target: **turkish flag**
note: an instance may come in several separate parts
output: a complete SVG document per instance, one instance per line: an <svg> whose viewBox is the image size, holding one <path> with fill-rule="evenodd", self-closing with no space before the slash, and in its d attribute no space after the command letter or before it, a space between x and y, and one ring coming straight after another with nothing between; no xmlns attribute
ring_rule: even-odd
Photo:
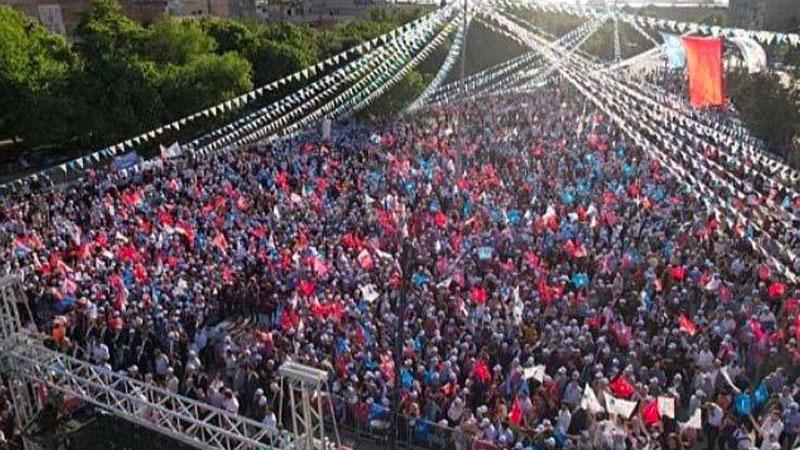
<svg viewBox="0 0 800 450"><path fill-rule="evenodd" d="M619 398L630 399L634 393L634 389L632 384L628 381L626 377L622 376L617 376L609 385L610 390L614 396Z"/></svg>
<svg viewBox="0 0 800 450"><path fill-rule="evenodd" d="M510 410L508 417L509 422L510 422L516 426L520 426L522 422L523 414L521 403L518 396L514 401Z"/></svg>
<svg viewBox="0 0 800 450"><path fill-rule="evenodd" d="M484 360L481 359L477 361L475 366L473 370L473 374L477 381L485 385L488 384L491 379L491 376L487 365Z"/></svg>
<svg viewBox="0 0 800 450"><path fill-rule="evenodd" d="M779 282L776 282L769 286L768 291L769 297L774 300L779 298L783 296L786 291L786 286Z"/></svg>
<svg viewBox="0 0 800 450"><path fill-rule="evenodd" d="M472 299L476 304L481 305L485 304L487 299L487 293L485 289L481 286L477 286L471 290L470 295Z"/></svg>
<svg viewBox="0 0 800 450"><path fill-rule="evenodd" d="M646 404L642 410L642 418L645 424L649 426L655 425L660 422L661 418L658 408L658 400L654 400L647 404Z"/></svg>
<svg viewBox="0 0 800 450"><path fill-rule="evenodd" d="M698 330L696 324L691 321L686 315L682 315L678 317L678 322L680 329L688 333L689 335L694 336Z"/></svg>
<svg viewBox="0 0 800 450"><path fill-rule="evenodd" d="M725 102L725 92L722 59L722 39L718 38L692 37L683 37L682 42L685 50L687 63L687 70L689 81L689 92L690 102L693 107L724 106Z"/></svg>

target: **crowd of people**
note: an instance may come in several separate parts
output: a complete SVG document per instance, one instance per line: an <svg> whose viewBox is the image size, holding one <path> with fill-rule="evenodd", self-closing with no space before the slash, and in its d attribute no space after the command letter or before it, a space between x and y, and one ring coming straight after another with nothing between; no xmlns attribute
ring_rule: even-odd
<svg viewBox="0 0 800 450"><path fill-rule="evenodd" d="M279 144L196 158L190 155L162 162L128 176L109 170L88 171L78 183L61 189L44 188L4 196L0 220L3 273L22 273L38 329L47 332L50 346L200 401L277 426L280 397L277 369L287 359L329 370L336 413L344 426L377 427L398 410L407 425L404 437L424 444L447 429L447 444L457 449L792 449L800 431L800 319L800 292L751 249L748 239L731 228L565 82L557 80L534 93L441 107L382 126L340 125L329 140L313 134ZM393 393L399 384L399 404L393 404Z"/></svg>

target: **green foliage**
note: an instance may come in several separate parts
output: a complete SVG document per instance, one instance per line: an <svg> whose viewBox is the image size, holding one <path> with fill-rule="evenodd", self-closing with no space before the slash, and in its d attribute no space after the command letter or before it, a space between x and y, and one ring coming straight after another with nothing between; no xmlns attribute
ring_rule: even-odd
<svg viewBox="0 0 800 450"><path fill-rule="evenodd" d="M75 34L77 44L76 48L87 62L92 63L99 59L110 57L126 57L140 52L147 36L147 30L126 17L122 8L116 0L92 0L89 8L82 14L77 26Z"/></svg>
<svg viewBox="0 0 800 450"><path fill-rule="evenodd" d="M240 22L227 19L222 19L211 16L205 16L199 22L201 27L209 36L213 38L216 44L216 49L218 53L223 54L229 52L242 52L254 43L257 38L256 32L251 28Z"/></svg>
<svg viewBox="0 0 800 450"><path fill-rule="evenodd" d="M315 55L299 48L285 43L268 40L261 40L247 49L246 57L251 62L253 69L253 79L256 85L263 85L283 76L297 71L315 63L316 59Z"/></svg>
<svg viewBox="0 0 800 450"><path fill-rule="evenodd" d="M46 29L9 7L0 7L0 106L0 134L10 137L33 138L39 139L54 136L63 136L62 129L64 125L57 119L63 119L61 108L66 108L62 98L65 82L76 61L76 57L61 37L50 33ZM54 127L49 127L41 132L31 132L31 128L52 122Z"/></svg>
<svg viewBox="0 0 800 450"><path fill-rule="evenodd" d="M323 59L353 47L365 41L372 39L385 33L389 32L397 26L394 22L355 21L338 25L331 30L320 33L319 41L320 55Z"/></svg>
<svg viewBox="0 0 800 450"><path fill-rule="evenodd" d="M77 131L89 145L96 146L109 142L115 142L147 129L157 123L161 104L158 92L159 71L155 63L137 58L125 59L107 58L87 67L81 72L76 74L69 88L75 95L77 114L81 119Z"/></svg>
<svg viewBox="0 0 800 450"><path fill-rule="evenodd" d="M33 90L43 89L50 80L63 77L76 60L66 43L61 37L50 33L43 27L33 22L22 14L6 6L0 6L0 72L0 80L5 83L12 83L24 86Z"/></svg>
<svg viewBox="0 0 800 450"><path fill-rule="evenodd" d="M52 148L74 156L74 150L92 149L128 138L165 122L177 119L314 64L321 58L331 56L389 31L420 16L423 10L415 6L372 10L372 20L345 23L323 31L287 23L264 25L210 17L194 20L165 19L146 27L127 18L117 0L92 0L89 8L82 14L74 31L73 46L9 7L0 7L0 137L19 137L24 148ZM446 53L440 49L428 60L424 73L413 71L371 108L368 114L381 115L398 112L422 91ZM228 118L213 117L161 138L187 140L201 130ZM294 84L283 88L293 90L298 87Z"/></svg>
<svg viewBox="0 0 800 450"><path fill-rule="evenodd" d="M233 53L227 53L223 55L206 54L193 59L185 65L170 65L164 71L159 82L159 90L163 105L163 109L160 116L162 121L170 120L176 117L182 117L206 107L210 104L217 104L243 92L252 89L253 85L250 79L251 66L248 61Z"/></svg>
<svg viewBox="0 0 800 450"><path fill-rule="evenodd" d="M151 33L148 37L146 49L148 58L159 64L185 64L196 58L214 51L216 43L213 37L207 34L197 21L177 21L173 19L167 19L156 23L151 29Z"/></svg>
<svg viewBox="0 0 800 450"><path fill-rule="evenodd" d="M313 30L307 26L288 23L277 23L259 27L260 33L258 37L262 41L269 41L278 42L288 46L294 47L310 55L316 57L317 49L317 44Z"/></svg>
<svg viewBox="0 0 800 450"><path fill-rule="evenodd" d="M768 73L748 74L742 70L731 74L728 81L729 94L742 119L755 134L765 140L771 149L784 157L788 156L793 137L800 133L800 112L798 108L800 100L796 92L792 92L782 84L780 79L775 73Z"/></svg>

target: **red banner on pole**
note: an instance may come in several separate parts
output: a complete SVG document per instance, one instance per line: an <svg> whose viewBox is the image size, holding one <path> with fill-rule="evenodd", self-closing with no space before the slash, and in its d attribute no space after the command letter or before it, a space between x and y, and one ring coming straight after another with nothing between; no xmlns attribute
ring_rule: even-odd
<svg viewBox="0 0 800 450"><path fill-rule="evenodd" d="M720 106L725 105L725 94L722 59L722 38L683 37L682 42L686 53L690 103L693 107Z"/></svg>

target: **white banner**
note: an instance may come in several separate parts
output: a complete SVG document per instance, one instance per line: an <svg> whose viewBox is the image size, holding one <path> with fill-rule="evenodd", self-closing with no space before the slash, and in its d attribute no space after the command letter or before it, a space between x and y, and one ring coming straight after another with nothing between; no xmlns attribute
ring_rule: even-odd
<svg viewBox="0 0 800 450"><path fill-rule="evenodd" d="M625 419L629 419L635 410L638 404L638 402L621 399L613 397L608 391L605 395L608 413L612 415L617 415Z"/></svg>
<svg viewBox="0 0 800 450"><path fill-rule="evenodd" d="M734 37L728 39L734 43L741 52L749 73L758 73L767 70L767 56L762 46L757 42L755 40L748 37Z"/></svg>

